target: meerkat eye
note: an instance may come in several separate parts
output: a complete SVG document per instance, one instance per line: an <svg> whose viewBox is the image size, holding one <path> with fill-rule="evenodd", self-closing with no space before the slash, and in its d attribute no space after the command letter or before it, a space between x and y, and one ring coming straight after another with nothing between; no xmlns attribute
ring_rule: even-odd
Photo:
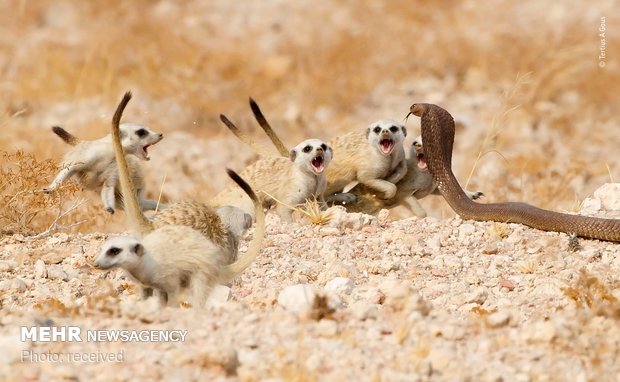
<svg viewBox="0 0 620 382"><path fill-rule="evenodd" d="M400 129L396 126L391 126L389 130L393 133L395 133Z"/></svg>
<svg viewBox="0 0 620 382"><path fill-rule="evenodd" d="M322 145L321 143L321 148L325 151L327 151L327 145L323 143Z"/></svg>
<svg viewBox="0 0 620 382"><path fill-rule="evenodd" d="M312 149L313 148L309 145L306 146L301 150L305 153L309 153Z"/></svg>
<svg viewBox="0 0 620 382"><path fill-rule="evenodd" d="M109 256L113 257L118 255L121 251L121 249L117 247L113 247L109 249L106 254Z"/></svg>
<svg viewBox="0 0 620 382"><path fill-rule="evenodd" d="M377 126L372 130L376 133L379 133L381 130L382 129L378 126Z"/></svg>
<svg viewBox="0 0 620 382"><path fill-rule="evenodd" d="M142 128L138 130L134 133L139 137L143 137L147 135L148 135L148 131L146 129Z"/></svg>

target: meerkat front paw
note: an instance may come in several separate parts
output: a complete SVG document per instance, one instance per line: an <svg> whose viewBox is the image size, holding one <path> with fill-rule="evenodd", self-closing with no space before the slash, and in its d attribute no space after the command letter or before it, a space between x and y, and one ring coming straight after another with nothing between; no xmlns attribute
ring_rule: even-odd
<svg viewBox="0 0 620 382"><path fill-rule="evenodd" d="M388 200L391 199L395 196L397 191L397 188L393 183L391 188L390 186L384 193L384 199Z"/></svg>

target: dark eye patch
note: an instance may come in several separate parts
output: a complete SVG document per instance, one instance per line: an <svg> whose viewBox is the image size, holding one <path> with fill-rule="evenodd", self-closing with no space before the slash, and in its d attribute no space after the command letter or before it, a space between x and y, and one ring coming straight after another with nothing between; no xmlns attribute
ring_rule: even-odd
<svg viewBox="0 0 620 382"><path fill-rule="evenodd" d="M377 126L372 130L376 133L379 133L381 130L382 129L378 126Z"/></svg>
<svg viewBox="0 0 620 382"><path fill-rule="evenodd" d="M134 133L139 137L143 137L147 135L148 135L148 131L146 129L142 128L138 130Z"/></svg>
<svg viewBox="0 0 620 382"><path fill-rule="evenodd" d="M312 149L312 146L308 145L306 146L301 150L305 153L309 153Z"/></svg>
<svg viewBox="0 0 620 382"><path fill-rule="evenodd" d="M400 129L396 126L391 126L389 130L393 133L395 133Z"/></svg>
<svg viewBox="0 0 620 382"><path fill-rule="evenodd" d="M117 256L121 251L121 249L117 247L111 247L106 253L106 255L111 256Z"/></svg>
<svg viewBox="0 0 620 382"><path fill-rule="evenodd" d="M325 151L327 151L327 145L323 143L322 145L321 143L321 148Z"/></svg>

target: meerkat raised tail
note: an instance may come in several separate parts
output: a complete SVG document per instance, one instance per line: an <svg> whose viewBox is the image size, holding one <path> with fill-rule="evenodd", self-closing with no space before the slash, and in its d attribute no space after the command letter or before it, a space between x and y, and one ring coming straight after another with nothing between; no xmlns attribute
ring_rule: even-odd
<svg viewBox="0 0 620 382"><path fill-rule="evenodd" d="M325 171L329 166L333 156L331 147L319 139L307 139L290 150L288 158L278 157L262 158L244 170L240 173L258 193L260 201L265 208L275 207L277 213L285 221L291 221L293 208L310 198L316 198L319 202L324 203L323 197L326 186ZM212 199L210 203L215 206L230 205L238 207L251 214L253 213L250 199L237 187L233 185L222 191ZM222 121L229 121L226 117L221 115Z"/></svg>
<svg viewBox="0 0 620 382"><path fill-rule="evenodd" d="M53 192L67 179L72 176L76 178L80 185L85 189L100 192L101 198L106 211L113 214L117 207L122 207L120 200L120 189L117 183L118 173L110 135L91 141L81 140L59 126L53 126L52 131L68 144L74 146L64 157L61 170L49 186L42 191L49 193ZM142 210L155 210L158 205L157 201L145 199L144 195L145 183L138 158L146 161L150 160L147 149L163 139L163 134L154 132L145 126L125 123L120 126L121 143L128 161L129 175L133 179Z"/></svg>
<svg viewBox="0 0 620 382"><path fill-rule="evenodd" d="M140 207L134 186L130 177L120 140L119 123L124 109L131 98L131 93L126 93L114 114L112 126L113 146L119 170L119 179L126 207L126 218L139 237L118 236L107 240L95 260L95 266L101 269L123 268L136 280L142 284L144 297L150 296L156 289L159 293L161 302L170 305L177 305L185 289L191 293L190 300L194 308L203 306L210 291L215 284L227 282L247 268L259 253L265 233L264 212L255 194L248 184L232 170L227 170L228 174L248 195L255 205L256 227L253 238L246 253L232 264L226 265L223 250L196 230L187 226L170 224L156 228L145 216Z"/></svg>

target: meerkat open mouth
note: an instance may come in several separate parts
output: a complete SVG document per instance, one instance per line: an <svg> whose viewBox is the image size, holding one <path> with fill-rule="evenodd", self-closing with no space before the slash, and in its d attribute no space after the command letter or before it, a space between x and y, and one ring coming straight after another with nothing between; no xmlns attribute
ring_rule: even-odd
<svg viewBox="0 0 620 382"><path fill-rule="evenodd" d="M152 145L150 144L148 144L142 147L142 153L144 160L150 160L150 158L148 152L148 147Z"/></svg>
<svg viewBox="0 0 620 382"><path fill-rule="evenodd" d="M425 159L424 154L421 152L420 152L416 155L418 163L417 164L419 169L423 170L427 169L427 163Z"/></svg>
<svg viewBox="0 0 620 382"><path fill-rule="evenodd" d="M390 139L382 139L379 143L379 145L384 154L390 154L392 150L394 145L394 141Z"/></svg>
<svg viewBox="0 0 620 382"><path fill-rule="evenodd" d="M323 156L316 156L311 162L313 169L317 174L322 173L324 169L324 160Z"/></svg>

